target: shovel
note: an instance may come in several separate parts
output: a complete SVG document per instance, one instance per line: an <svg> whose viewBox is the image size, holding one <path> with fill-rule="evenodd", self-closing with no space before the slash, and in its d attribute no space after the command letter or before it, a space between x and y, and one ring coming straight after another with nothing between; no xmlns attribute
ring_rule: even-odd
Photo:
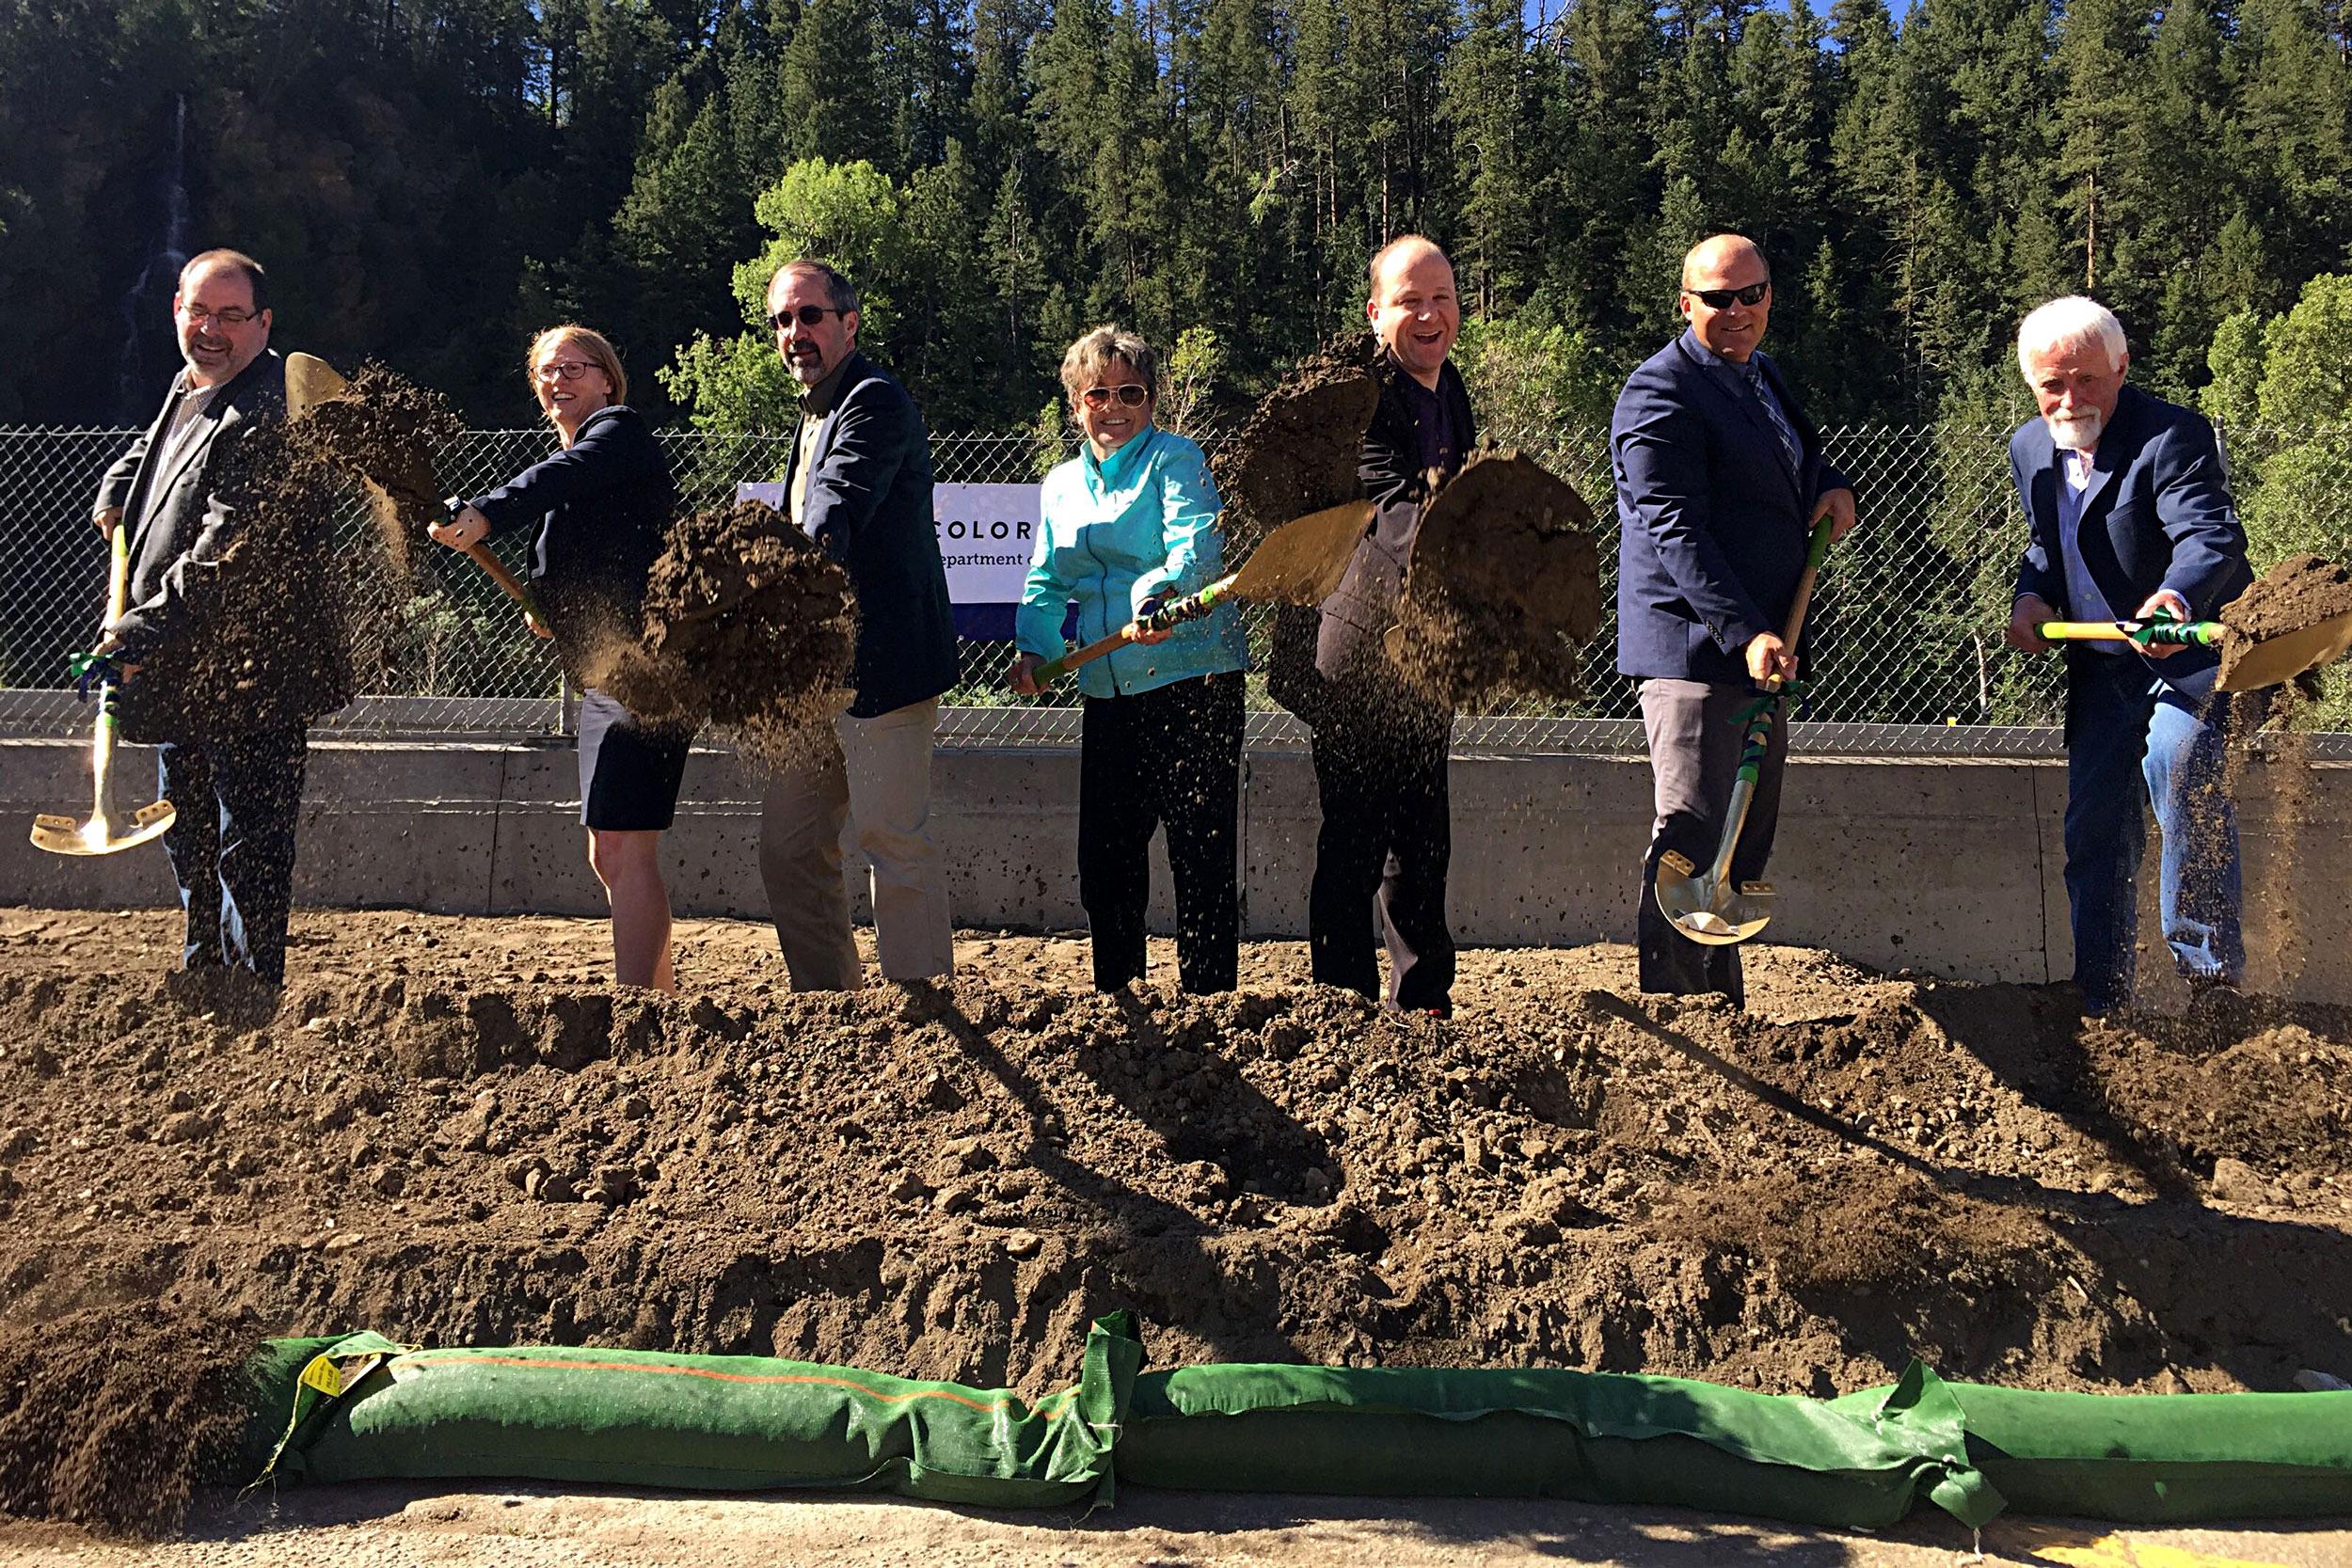
<svg viewBox="0 0 2352 1568"><path fill-rule="evenodd" d="M1754 796L1772 729L1786 703L1780 679L1773 677L1744 717L1743 747L1723 833L1712 863L1702 876L1688 857L1672 849L1660 857L1655 895L1661 909L1682 935L1704 945L1727 945L1752 939L1770 922L1774 890L1761 879L1734 883L1728 873ZM1797 644L1816 580L1830 542L1831 522L1825 516L1814 531L1782 641L1792 650Z"/></svg>
<svg viewBox="0 0 2352 1568"><path fill-rule="evenodd" d="M319 404L342 398L349 386L345 378L326 361L305 353L294 352L286 356L286 382L289 418L297 420ZM546 636L545 622L529 589L480 541L464 550L522 609L534 635ZM447 522L429 458L421 450L409 452L405 471L398 477L403 497L430 508L429 521ZM388 488L373 476L363 476L371 487L384 492Z"/></svg>
<svg viewBox="0 0 2352 1568"><path fill-rule="evenodd" d="M88 856L111 854L151 841L167 831L176 821L176 807L167 800L159 800L132 814L127 832L117 834L113 809L112 763L116 742L117 719L113 710L114 684L100 683L92 752L94 800L89 819L78 822L70 816L37 814L29 839L37 848L56 854ZM129 566L126 531L119 521L111 531L107 624L110 627L126 610Z"/></svg>
<svg viewBox="0 0 2352 1568"><path fill-rule="evenodd" d="M1041 688L1073 670L1136 641L1137 638L1201 618L1229 598L1259 602L1318 603L1334 590L1373 515L1372 502L1358 499L1304 515L1269 531L1239 570L1215 580L1193 594L1166 605L1102 639L1036 667L1032 677Z"/></svg>
<svg viewBox="0 0 2352 1568"><path fill-rule="evenodd" d="M2238 692L2282 684L2308 671L2326 667L2352 650L2352 611L2269 636L2254 638L2221 622L2126 621L2106 622L2042 622L2035 628L2046 641L2119 641L2145 649L2150 642L2196 644L2226 650L2217 689Z"/></svg>

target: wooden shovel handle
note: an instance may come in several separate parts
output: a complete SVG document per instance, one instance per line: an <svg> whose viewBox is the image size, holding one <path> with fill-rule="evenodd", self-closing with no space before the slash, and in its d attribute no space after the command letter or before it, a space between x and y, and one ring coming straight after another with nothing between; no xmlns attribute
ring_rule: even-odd
<svg viewBox="0 0 2352 1568"><path fill-rule="evenodd" d="M1825 515L1816 525L1810 537L1805 560L1783 634L1783 644L1793 654L1797 645L1819 574L1831 542L1832 521ZM1766 691L1778 691L1784 683L1777 676L1762 683Z"/></svg>
<svg viewBox="0 0 2352 1568"><path fill-rule="evenodd" d="M500 561L485 543L479 541L466 548L465 553L478 563L501 589L527 610L536 614L535 601L525 585Z"/></svg>
<svg viewBox="0 0 2352 1568"><path fill-rule="evenodd" d="M1110 635L1039 665L1030 676L1040 688L1079 667L1134 641L1141 634L1166 630L1205 615L1230 595L1237 574L1216 579L1197 593L1163 606L1151 614L1129 623Z"/></svg>

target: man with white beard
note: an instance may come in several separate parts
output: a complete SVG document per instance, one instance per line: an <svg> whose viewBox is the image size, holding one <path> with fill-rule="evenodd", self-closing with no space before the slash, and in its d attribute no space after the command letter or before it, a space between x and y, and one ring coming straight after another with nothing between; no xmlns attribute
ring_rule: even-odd
<svg viewBox="0 0 2352 1568"><path fill-rule="evenodd" d="M2042 412L2012 434L2010 465L2032 533L2019 570L2008 644L2027 653L2053 649L2037 628L2044 621L2207 620L2251 582L2244 533L2234 514L2215 431L2201 416L2125 386L2128 348L2119 319L2094 300L2070 295L2034 309L2018 330L2018 363ZM2235 987L2244 968L2238 843L2233 804L2223 785L2223 746L2233 718L2232 695L2216 691L2217 654L2153 638L2132 643L2070 642L2064 646L2069 785L2063 841L2077 981L2087 1013L2106 1014L2131 1004L2136 943L2135 878L2144 848L2143 788L2161 834L2160 903L2165 939L2194 1000Z"/></svg>

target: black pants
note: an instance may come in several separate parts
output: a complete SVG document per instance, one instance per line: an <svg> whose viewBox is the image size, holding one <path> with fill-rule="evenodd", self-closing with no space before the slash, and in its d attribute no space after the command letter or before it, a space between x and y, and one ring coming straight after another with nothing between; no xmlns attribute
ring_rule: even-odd
<svg viewBox="0 0 2352 1568"><path fill-rule="evenodd" d="M1743 747L1741 714L1761 694L1749 686L1657 678L1642 682L1640 695L1653 771L1655 814L1653 835L1644 861L1637 925L1638 987L1644 992L1688 994L1721 992L1744 1005L1740 944L1706 944L1681 935L1656 902L1658 863L1667 851L1680 851L1703 876L1716 855ZM1771 735L1755 794L1729 870L1733 881L1761 879L1773 846L1787 752L1788 725L1785 716Z"/></svg>
<svg viewBox="0 0 2352 1568"><path fill-rule="evenodd" d="M216 739L166 743L158 747L160 790L176 807L175 824L162 836L185 911L184 966L190 970L225 965L242 966L271 985L282 985L297 820L307 761L307 732L298 727Z"/></svg>
<svg viewBox="0 0 2352 1568"><path fill-rule="evenodd" d="M1080 893L1090 925L1093 981L1098 990L1110 990L1144 975L1150 879L1149 844L1155 830L1164 822L1175 893L1180 984L1185 992L1231 991L1237 983L1239 923L1236 874L1239 757L1243 729L1243 676L1235 671L1187 679L1134 695L1085 700L1082 718L1079 843Z"/></svg>
<svg viewBox="0 0 2352 1568"><path fill-rule="evenodd" d="M1456 951L1445 919L1445 887L1450 860L1450 808L1448 791L1451 714L1387 713L1327 721L1313 730L1311 751L1323 813L1308 912L1312 978L1375 997L1380 993L1375 942L1385 942L1391 962L1390 1002L1398 1008L1450 1013Z"/></svg>

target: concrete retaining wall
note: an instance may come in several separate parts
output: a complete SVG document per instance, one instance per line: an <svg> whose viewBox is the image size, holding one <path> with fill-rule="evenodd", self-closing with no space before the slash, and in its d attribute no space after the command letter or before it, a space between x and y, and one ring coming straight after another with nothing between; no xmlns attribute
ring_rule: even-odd
<svg viewBox="0 0 2352 1568"><path fill-rule="evenodd" d="M2064 768L2049 759L1974 762L1799 756L1790 765L1772 879L1781 893L1772 938L1829 948L1865 963L1974 979L2041 981L2071 973L2059 835ZM443 912L601 914L602 897L584 862L574 752L544 746L320 742L312 750L296 895L311 907L405 906ZM1459 940L1472 945L1542 945L1630 939L1639 858L1648 832L1648 769L1638 759L1544 755L1458 758L1452 767L1454 859L1449 907ZM2249 766L2239 786L2253 985L2352 1004L2352 766ZM1076 752L944 747L935 754L935 815L960 925L1033 929L1082 927L1074 871ZM766 911L756 867L758 779L730 754L699 752L690 765L679 823L666 842L677 912L759 918ZM1301 936L1318 815L1311 769L1302 751L1255 748L1246 754L1241 852L1247 931L1257 936ZM0 834L0 902L93 908L169 903L174 892L159 848L81 862L39 853L13 826ZM26 824L36 811L86 811L85 750L69 742L0 740L0 821ZM125 749L126 799L152 776L149 752ZM1154 847L1160 928L1170 921L1165 861ZM2144 922L2144 974L2158 974L2152 906ZM2153 845L2142 892L2153 889Z"/></svg>

